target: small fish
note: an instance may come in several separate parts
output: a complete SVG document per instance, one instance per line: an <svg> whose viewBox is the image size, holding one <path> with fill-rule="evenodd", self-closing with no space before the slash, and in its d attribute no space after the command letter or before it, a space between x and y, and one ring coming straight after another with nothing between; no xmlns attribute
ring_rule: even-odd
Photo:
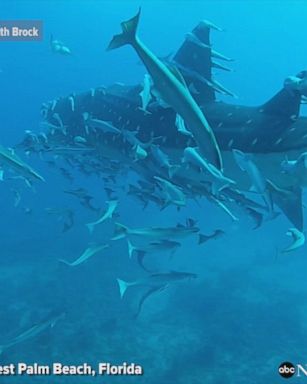
<svg viewBox="0 0 307 384"><path fill-rule="evenodd" d="M235 60L233 59L228 57L220 53L215 50L211 49L211 56L218 59L230 62L233 61Z"/></svg>
<svg viewBox="0 0 307 384"><path fill-rule="evenodd" d="M305 237L304 233L295 228L289 228L286 234L289 236L291 236L293 240L293 243L282 251L282 253L287 253L295 250L301 247L305 244Z"/></svg>
<svg viewBox="0 0 307 384"><path fill-rule="evenodd" d="M273 207L273 203L271 194L268 189L266 180L265 179L254 162L250 154L246 154L239 150L233 149L234 158L240 169L248 173L248 175L252 184L252 190L253 190L261 195L264 201L269 212L269 217L275 217L276 213L274 211Z"/></svg>
<svg viewBox="0 0 307 384"><path fill-rule="evenodd" d="M80 200L80 204L89 209L97 212L99 209L94 207L91 203L93 197L89 195L87 191L83 188L78 188L80 189L70 190L64 190L64 193L70 194L76 197Z"/></svg>
<svg viewBox="0 0 307 384"><path fill-rule="evenodd" d="M216 239L225 234L225 232L223 230L217 229L210 235L199 234L199 239L198 244L203 244L203 243L208 241L212 239Z"/></svg>
<svg viewBox="0 0 307 384"><path fill-rule="evenodd" d="M146 67L150 75L157 90L161 95L163 100L173 108L184 120L192 133L201 153L217 168L221 170L223 168L220 150L213 132L206 118L198 105L190 93L184 81L183 77L176 67L165 64L147 48L136 34L140 16L140 9L137 14L129 20L121 23L122 33L114 35L107 49L109 50L118 48L125 45L131 45L135 50Z"/></svg>
<svg viewBox="0 0 307 384"><path fill-rule="evenodd" d="M60 167L59 169L61 173L63 176L64 177L71 183L75 180L74 179L72 175L68 170L63 167Z"/></svg>
<svg viewBox="0 0 307 384"><path fill-rule="evenodd" d="M49 328L53 328L59 320L60 320L65 316L65 312L63 312L53 315L49 315L46 319L34 325L28 329L12 339L5 343L0 345L0 354L2 354L4 350L23 342L36 336Z"/></svg>
<svg viewBox="0 0 307 384"><path fill-rule="evenodd" d="M119 286L120 294L121 299L129 287L136 286L142 286L149 287L149 289L141 299L140 299L138 311L136 316L140 313L142 306L147 298L151 296L154 293L165 289L171 284L180 281L193 279L198 277L193 273L172 271L165 273L157 273L151 274L144 278L142 278L133 282L127 282L118 278L117 281Z"/></svg>
<svg viewBox="0 0 307 384"><path fill-rule="evenodd" d="M177 171L181 167L177 165L172 165L170 164L168 156L162 151L158 145L157 145L152 144L150 148L152 156L161 167L167 169L169 177L172 178Z"/></svg>
<svg viewBox="0 0 307 384"><path fill-rule="evenodd" d="M249 207L245 207L245 209L250 216L251 216L255 223L254 230L259 228L262 225L263 221L263 214L259 212L254 209Z"/></svg>
<svg viewBox="0 0 307 384"><path fill-rule="evenodd" d="M211 46L204 43L193 33L192 34L191 32L186 34L186 40L196 45L201 48L206 49L211 49Z"/></svg>
<svg viewBox="0 0 307 384"><path fill-rule="evenodd" d="M223 32L225 30L219 27L215 24L211 22L208 20L202 20L200 23L201 26L204 27L211 29L213 29L217 31Z"/></svg>
<svg viewBox="0 0 307 384"><path fill-rule="evenodd" d="M224 95L230 96L236 98L237 100L238 96L228 89L221 84L221 83L214 79L211 79L211 83L213 88L220 93Z"/></svg>
<svg viewBox="0 0 307 384"><path fill-rule="evenodd" d="M186 128L185 123L181 116L178 114L176 114L176 117L175 124L177 128L178 132L186 136L193 137L193 134Z"/></svg>
<svg viewBox="0 0 307 384"><path fill-rule="evenodd" d="M175 227L155 227L132 229L127 227L119 223L115 223L115 229L113 238L110 240L117 240L125 237L130 235L137 236L144 238L148 238L158 240L172 238L184 238L199 232L199 228L195 227L188 227L179 224Z"/></svg>
<svg viewBox="0 0 307 384"><path fill-rule="evenodd" d="M12 189L12 191L14 194L14 207L16 208L19 204L21 200L21 196L19 191L14 189Z"/></svg>
<svg viewBox="0 0 307 384"><path fill-rule="evenodd" d="M106 133L120 134L121 132L121 130L120 130L114 126L111 122L101 120L92 118L90 118L86 120L86 125L90 127L91 128L98 129Z"/></svg>
<svg viewBox="0 0 307 384"><path fill-rule="evenodd" d="M118 201L116 200L109 200L111 201L107 201L108 207L106 211L104 213L97 221L90 223L86 224L86 225L88 228L90 233L92 233L94 229L95 226L102 223L108 219L111 219L113 216L115 210L116 210L118 203Z"/></svg>
<svg viewBox="0 0 307 384"><path fill-rule="evenodd" d="M170 203L179 206L185 206L186 204L186 197L181 188L175 185L169 181L160 177L156 176L154 176L154 178L158 183L162 189L166 199L165 203L168 204Z"/></svg>
<svg viewBox="0 0 307 384"><path fill-rule="evenodd" d="M64 43L58 40L55 40L53 37L53 35L50 36L50 40L51 50L55 53L57 53L63 55L70 55L72 54L70 49L66 46L65 47Z"/></svg>
<svg viewBox="0 0 307 384"><path fill-rule="evenodd" d="M0 165L5 166L9 168L14 170L17 174L21 176L30 182L31 180L32 179L36 179L41 181L45 181L46 180L31 167L22 160L12 151L1 146L0 147ZM3 177L3 170L2 172L2 179Z"/></svg>
<svg viewBox="0 0 307 384"><path fill-rule="evenodd" d="M87 141L84 137L80 136L75 136L74 138L74 142L77 144L86 144L87 142Z"/></svg>
<svg viewBox="0 0 307 384"><path fill-rule="evenodd" d="M147 244L142 246L136 246L131 243L130 240L127 240L128 246L128 250L129 258L132 258L133 253L136 252L137 256L137 260L140 267L147 271L148 271L144 266L143 261L144 257L148 254L167 251L172 255L181 245L179 242L162 239L158 241Z"/></svg>
<svg viewBox="0 0 307 384"><path fill-rule="evenodd" d="M45 211L49 214L53 214L58 216L59 218L63 223L63 227L62 232L64 233L68 231L73 227L74 223L74 212L73 210L64 208L65 209L57 208L45 208Z"/></svg>
<svg viewBox="0 0 307 384"><path fill-rule="evenodd" d="M44 152L49 153L51 153L57 155L72 155L76 154L76 155L80 154L93 152L95 149L93 148L77 146L75 147L71 146L67 147L63 146L56 146L54 147L50 147L45 149Z"/></svg>
<svg viewBox="0 0 307 384"><path fill-rule="evenodd" d="M212 184L212 191L213 195L216 195L225 188L226 188L237 183L233 180L224 176L222 172L213 165L207 162L207 160L202 157L197 148L187 147L184 152L183 162L187 162L192 164L198 167L204 171L209 180Z"/></svg>
<svg viewBox="0 0 307 384"><path fill-rule="evenodd" d="M145 159L148 155L147 151L139 145L136 145L133 149L133 156L135 161L140 160L141 160Z"/></svg>
<svg viewBox="0 0 307 384"><path fill-rule="evenodd" d="M109 248L109 245L107 244L103 244L101 245L95 245L91 246L84 251L80 256L79 258L72 262L70 262L64 259L59 259L59 261L67 265L72 267L77 266L83 263L91 257L99 252L108 248Z"/></svg>
<svg viewBox="0 0 307 384"><path fill-rule="evenodd" d="M142 103L142 107L140 109L146 113L150 113L147 110L147 108L149 104L152 99L151 92L152 83L150 75L146 74L144 76L143 86L143 90L140 92L139 96L140 95Z"/></svg>
<svg viewBox="0 0 307 384"><path fill-rule="evenodd" d="M303 152L296 160L288 160L288 158L282 161L281 165L281 169L283 173L292 174L299 173L306 174L307 170L307 152Z"/></svg>

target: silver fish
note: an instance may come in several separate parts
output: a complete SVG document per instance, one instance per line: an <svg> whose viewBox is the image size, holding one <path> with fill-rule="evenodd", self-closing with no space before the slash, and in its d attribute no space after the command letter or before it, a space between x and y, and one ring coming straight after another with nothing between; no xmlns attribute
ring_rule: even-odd
<svg viewBox="0 0 307 384"><path fill-rule="evenodd" d="M119 223L115 223L115 229L113 238L110 240L117 240L131 235L136 236L143 238L147 238L157 240L173 238L184 238L199 232L199 228L195 227L188 227L181 225L174 227L155 227L132 229L127 227Z"/></svg>
<svg viewBox="0 0 307 384"><path fill-rule="evenodd" d="M77 266L83 263L91 257L97 253L108 248L109 246L108 244L105 244L101 245L97 245L91 246L84 251L80 256L79 258L72 262L70 262L64 259L59 259L59 261L67 265L72 267Z"/></svg>
<svg viewBox="0 0 307 384"><path fill-rule="evenodd" d="M53 328L59 320L61 320L65 315L64 311L60 313L55 315L50 316L46 319L34 325L28 329L17 336L13 338L7 342L0 345L0 355L5 350L13 346L23 342L36 336L44 331L49 328Z"/></svg>
<svg viewBox="0 0 307 384"><path fill-rule="evenodd" d="M116 200L109 200L111 201L107 201L108 207L106 211L104 213L97 221L90 223L86 224L86 225L88 228L90 233L92 233L94 229L95 226L102 223L108 219L111 219L113 216L115 210L116 210L118 203L118 201Z"/></svg>
<svg viewBox="0 0 307 384"><path fill-rule="evenodd" d="M153 80L155 87L161 95L164 101L172 107L185 121L199 147L202 154L215 166L219 169L222 169L222 161L221 154L212 130L204 115L184 83L182 76L175 67L169 68L150 51L140 40L136 35L140 14L140 10L137 15L128 21L121 23L122 33L114 36L108 47L109 50L118 48L129 43L134 48L146 67Z"/></svg>

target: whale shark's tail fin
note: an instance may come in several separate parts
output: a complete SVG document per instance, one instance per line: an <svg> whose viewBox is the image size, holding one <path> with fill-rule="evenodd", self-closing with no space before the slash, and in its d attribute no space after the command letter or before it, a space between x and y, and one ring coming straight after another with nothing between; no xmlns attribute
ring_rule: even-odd
<svg viewBox="0 0 307 384"><path fill-rule="evenodd" d="M141 9L140 7L139 10L136 16L127 21L125 21L121 23L122 33L117 35L114 35L107 49L108 50L110 50L118 48L124 45L129 44L133 45L135 41L136 37L136 33L140 15Z"/></svg>

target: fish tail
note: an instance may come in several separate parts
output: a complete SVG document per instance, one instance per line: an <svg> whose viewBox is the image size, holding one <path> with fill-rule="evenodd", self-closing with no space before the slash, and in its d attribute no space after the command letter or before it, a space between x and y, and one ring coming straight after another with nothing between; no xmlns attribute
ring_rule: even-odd
<svg viewBox="0 0 307 384"><path fill-rule="evenodd" d="M177 165L171 165L168 170L168 174L170 179L173 178L173 177L179 169L181 167Z"/></svg>
<svg viewBox="0 0 307 384"><path fill-rule="evenodd" d="M138 263L142 269L143 269L147 272L151 272L151 271L147 269L144 265L144 258L146 254L144 251L138 251L137 254L137 259Z"/></svg>
<svg viewBox="0 0 307 384"><path fill-rule="evenodd" d="M198 244L201 244L209 240L209 236L203 234L199 234L199 237Z"/></svg>
<svg viewBox="0 0 307 384"><path fill-rule="evenodd" d="M131 283L129 283L123 280L119 279L117 279L118 285L119 285L120 295L122 299L127 289Z"/></svg>
<svg viewBox="0 0 307 384"><path fill-rule="evenodd" d="M92 234L95 226L95 224L91 223L87 223L86 225L90 233L91 234Z"/></svg>
<svg viewBox="0 0 307 384"><path fill-rule="evenodd" d="M112 239L113 240L121 239L121 238L125 237L129 229L125 226L119 223L115 223L114 235Z"/></svg>
<svg viewBox="0 0 307 384"><path fill-rule="evenodd" d="M58 259L58 261L65 264L65 265L72 266L72 264L64 259Z"/></svg>
<svg viewBox="0 0 307 384"><path fill-rule="evenodd" d="M136 39L136 32L138 25L141 9L140 7L137 15L130 19L121 23L122 33L117 35L114 35L107 49L108 50L110 50L118 48L127 44L129 44L133 45L135 43Z"/></svg>
<svg viewBox="0 0 307 384"><path fill-rule="evenodd" d="M128 246L128 250L129 258L132 258L133 253L136 249L129 240L127 240Z"/></svg>

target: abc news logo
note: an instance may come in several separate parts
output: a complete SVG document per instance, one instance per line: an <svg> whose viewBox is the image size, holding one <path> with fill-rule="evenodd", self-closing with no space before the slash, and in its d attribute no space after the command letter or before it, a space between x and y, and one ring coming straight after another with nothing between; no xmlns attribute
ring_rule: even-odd
<svg viewBox="0 0 307 384"><path fill-rule="evenodd" d="M279 366L278 371L281 376L286 379L293 377L294 375L297 377L303 377L303 376L307 377L307 365L306 363L305 366L298 364L295 365L289 362L284 362Z"/></svg>

